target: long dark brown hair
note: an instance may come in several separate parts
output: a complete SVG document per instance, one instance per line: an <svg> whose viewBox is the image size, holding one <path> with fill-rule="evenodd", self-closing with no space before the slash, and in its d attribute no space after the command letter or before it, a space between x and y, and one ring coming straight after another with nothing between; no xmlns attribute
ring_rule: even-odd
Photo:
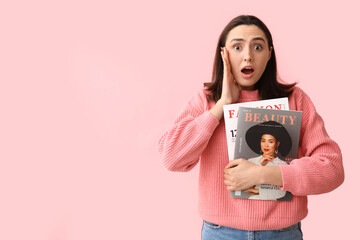
<svg viewBox="0 0 360 240"><path fill-rule="evenodd" d="M277 74L277 68L276 63L275 50L273 46L273 42L271 34L269 30L266 26L261 20L254 16L248 15L240 15L229 22L222 32L220 36L217 44L213 68L212 79L211 83L203 83L208 88L209 92L208 99L211 100L217 101L220 99L222 91L223 73L223 64L220 52L221 47L224 47L229 32L234 28L240 25L254 25L260 28L264 33L268 41L268 46L270 50L272 47L271 56L263 73L259 80L255 85L255 89L258 90L260 99L268 99L280 97L287 97L291 94L296 83L290 84L280 83Z"/></svg>

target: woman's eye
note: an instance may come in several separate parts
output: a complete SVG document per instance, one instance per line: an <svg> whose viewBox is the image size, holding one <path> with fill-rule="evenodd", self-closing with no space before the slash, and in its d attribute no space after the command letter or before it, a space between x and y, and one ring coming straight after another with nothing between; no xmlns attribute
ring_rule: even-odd
<svg viewBox="0 0 360 240"><path fill-rule="evenodd" d="M254 48L254 50L261 50L262 48L262 46L260 45L255 45Z"/></svg>
<svg viewBox="0 0 360 240"><path fill-rule="evenodd" d="M238 51L239 50L242 48L238 45L236 45L235 44L234 49Z"/></svg>

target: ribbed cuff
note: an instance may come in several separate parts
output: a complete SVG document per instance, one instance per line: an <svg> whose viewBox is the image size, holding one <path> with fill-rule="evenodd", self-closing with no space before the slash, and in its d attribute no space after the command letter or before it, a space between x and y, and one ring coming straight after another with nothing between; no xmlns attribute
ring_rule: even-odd
<svg viewBox="0 0 360 240"><path fill-rule="evenodd" d="M208 111L206 111L195 120L202 125L204 129L207 133L212 135L214 131L219 124L219 121Z"/></svg>
<svg viewBox="0 0 360 240"><path fill-rule="evenodd" d="M296 185L300 184L296 181L301 181L295 177L297 174L295 169L294 166L288 165L279 165L279 166L281 170L282 178L283 182L283 186L279 188L282 190L285 190L291 192L295 192L296 190Z"/></svg>

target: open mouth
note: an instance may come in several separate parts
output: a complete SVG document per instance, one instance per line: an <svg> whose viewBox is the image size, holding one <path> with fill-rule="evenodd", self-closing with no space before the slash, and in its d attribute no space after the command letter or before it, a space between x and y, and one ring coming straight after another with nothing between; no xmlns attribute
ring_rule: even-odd
<svg viewBox="0 0 360 240"><path fill-rule="evenodd" d="M255 71L254 70L252 67L245 67L240 71L245 74L247 74L245 75L251 74Z"/></svg>

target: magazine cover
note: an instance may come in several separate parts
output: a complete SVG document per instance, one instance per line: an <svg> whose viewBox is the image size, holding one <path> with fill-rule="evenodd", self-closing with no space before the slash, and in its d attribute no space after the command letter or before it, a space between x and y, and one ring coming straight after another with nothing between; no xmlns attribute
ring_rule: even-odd
<svg viewBox="0 0 360 240"><path fill-rule="evenodd" d="M239 112L237 132L235 147L234 158L243 158L258 165L267 166L276 166L290 163L293 159L297 158L301 124L302 112L298 111L280 110L275 110L256 108L239 107ZM231 196L236 198L240 198L264 200L275 200L290 201L292 198L292 193L281 190L278 186L267 184L260 184L243 191L232 191Z"/></svg>
<svg viewBox="0 0 360 240"><path fill-rule="evenodd" d="M224 114L224 118L226 134L228 151L229 160L233 160L234 158L235 144L237 127L237 123L239 112L239 107L249 107L269 109L276 109L289 110L288 97L280 98L266 100L254 101L252 102L238 103L226 105L223 106Z"/></svg>

